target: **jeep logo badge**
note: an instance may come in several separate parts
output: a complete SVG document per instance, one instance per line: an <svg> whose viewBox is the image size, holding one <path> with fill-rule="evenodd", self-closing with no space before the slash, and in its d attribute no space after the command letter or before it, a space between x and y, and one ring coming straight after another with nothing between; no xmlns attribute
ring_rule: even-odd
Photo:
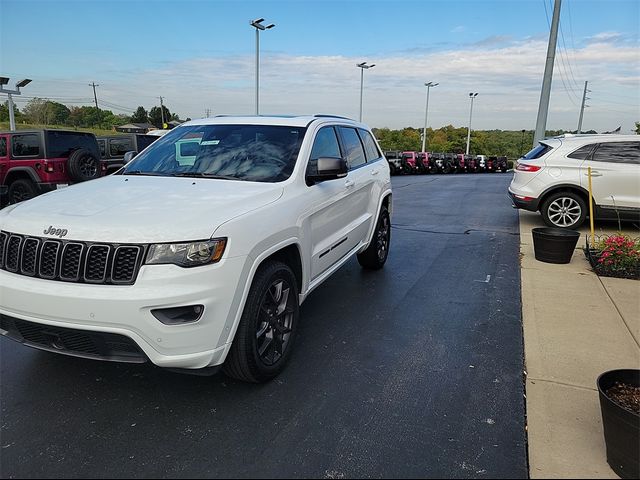
<svg viewBox="0 0 640 480"><path fill-rule="evenodd" d="M47 230L46 228L43 232L45 234L56 236L60 238L61 238L67 235L68 231L68 230L64 229L54 228L53 226L49 226Z"/></svg>

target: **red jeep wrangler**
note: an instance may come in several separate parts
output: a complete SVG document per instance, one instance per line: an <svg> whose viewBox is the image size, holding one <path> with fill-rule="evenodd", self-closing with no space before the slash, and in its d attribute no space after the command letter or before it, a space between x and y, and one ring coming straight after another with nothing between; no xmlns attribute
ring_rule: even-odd
<svg viewBox="0 0 640 480"><path fill-rule="evenodd" d="M46 192L65 187L70 184L98 178L104 173L95 134L72 131L42 129L0 132L0 204L7 200L9 204L20 202Z"/></svg>

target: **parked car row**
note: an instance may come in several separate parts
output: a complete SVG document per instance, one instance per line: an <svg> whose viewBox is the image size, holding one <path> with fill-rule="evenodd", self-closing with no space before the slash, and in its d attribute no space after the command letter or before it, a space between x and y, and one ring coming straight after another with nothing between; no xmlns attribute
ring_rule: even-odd
<svg viewBox="0 0 640 480"><path fill-rule="evenodd" d="M0 203L17 203L47 192L66 187L71 184L91 180L115 172L125 164L124 156L127 151L140 152L159 137L153 135L127 134L97 137L93 133L48 129L0 132Z"/></svg>
<svg viewBox="0 0 640 480"><path fill-rule="evenodd" d="M392 175L406 174L467 173L496 172L506 172L508 168L507 156L499 156L471 155L448 153L441 153L406 151L388 151L384 153L389 164Z"/></svg>

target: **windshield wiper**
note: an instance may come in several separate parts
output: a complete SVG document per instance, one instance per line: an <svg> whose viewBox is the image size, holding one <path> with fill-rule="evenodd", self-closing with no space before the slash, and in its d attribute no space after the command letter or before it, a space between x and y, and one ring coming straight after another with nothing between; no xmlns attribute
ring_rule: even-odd
<svg viewBox="0 0 640 480"><path fill-rule="evenodd" d="M126 175L143 175L150 176L163 175L156 172L147 172L139 170L133 170L129 171L125 171L121 174Z"/></svg>
<svg viewBox="0 0 640 480"><path fill-rule="evenodd" d="M236 180L240 180L239 178L231 176L211 174L203 172L178 172L171 174L172 176L183 177L198 177L215 179Z"/></svg>

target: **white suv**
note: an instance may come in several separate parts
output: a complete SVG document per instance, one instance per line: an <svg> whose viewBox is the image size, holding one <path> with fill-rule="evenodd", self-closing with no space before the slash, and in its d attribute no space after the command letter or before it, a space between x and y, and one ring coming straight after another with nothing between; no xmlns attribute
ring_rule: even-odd
<svg viewBox="0 0 640 480"><path fill-rule="evenodd" d="M296 337L300 304L317 287L355 254L363 268L378 269L385 264L390 243L391 189L389 167L368 127L345 118L319 115L299 117L220 117L188 122L161 137L116 174L45 195L0 211L0 333L32 347L88 358L130 362L150 361L162 367L210 374L224 364L225 373L251 383L265 381L280 373L289 357Z"/></svg>
<svg viewBox="0 0 640 480"><path fill-rule="evenodd" d="M596 218L640 221L640 135L614 135L604 134L564 136L545 139L518 161L514 176L509 188L509 193L515 207L541 213L546 224L552 227L567 228L577 228L583 223L588 213L588 168L591 167L594 214Z"/></svg>

